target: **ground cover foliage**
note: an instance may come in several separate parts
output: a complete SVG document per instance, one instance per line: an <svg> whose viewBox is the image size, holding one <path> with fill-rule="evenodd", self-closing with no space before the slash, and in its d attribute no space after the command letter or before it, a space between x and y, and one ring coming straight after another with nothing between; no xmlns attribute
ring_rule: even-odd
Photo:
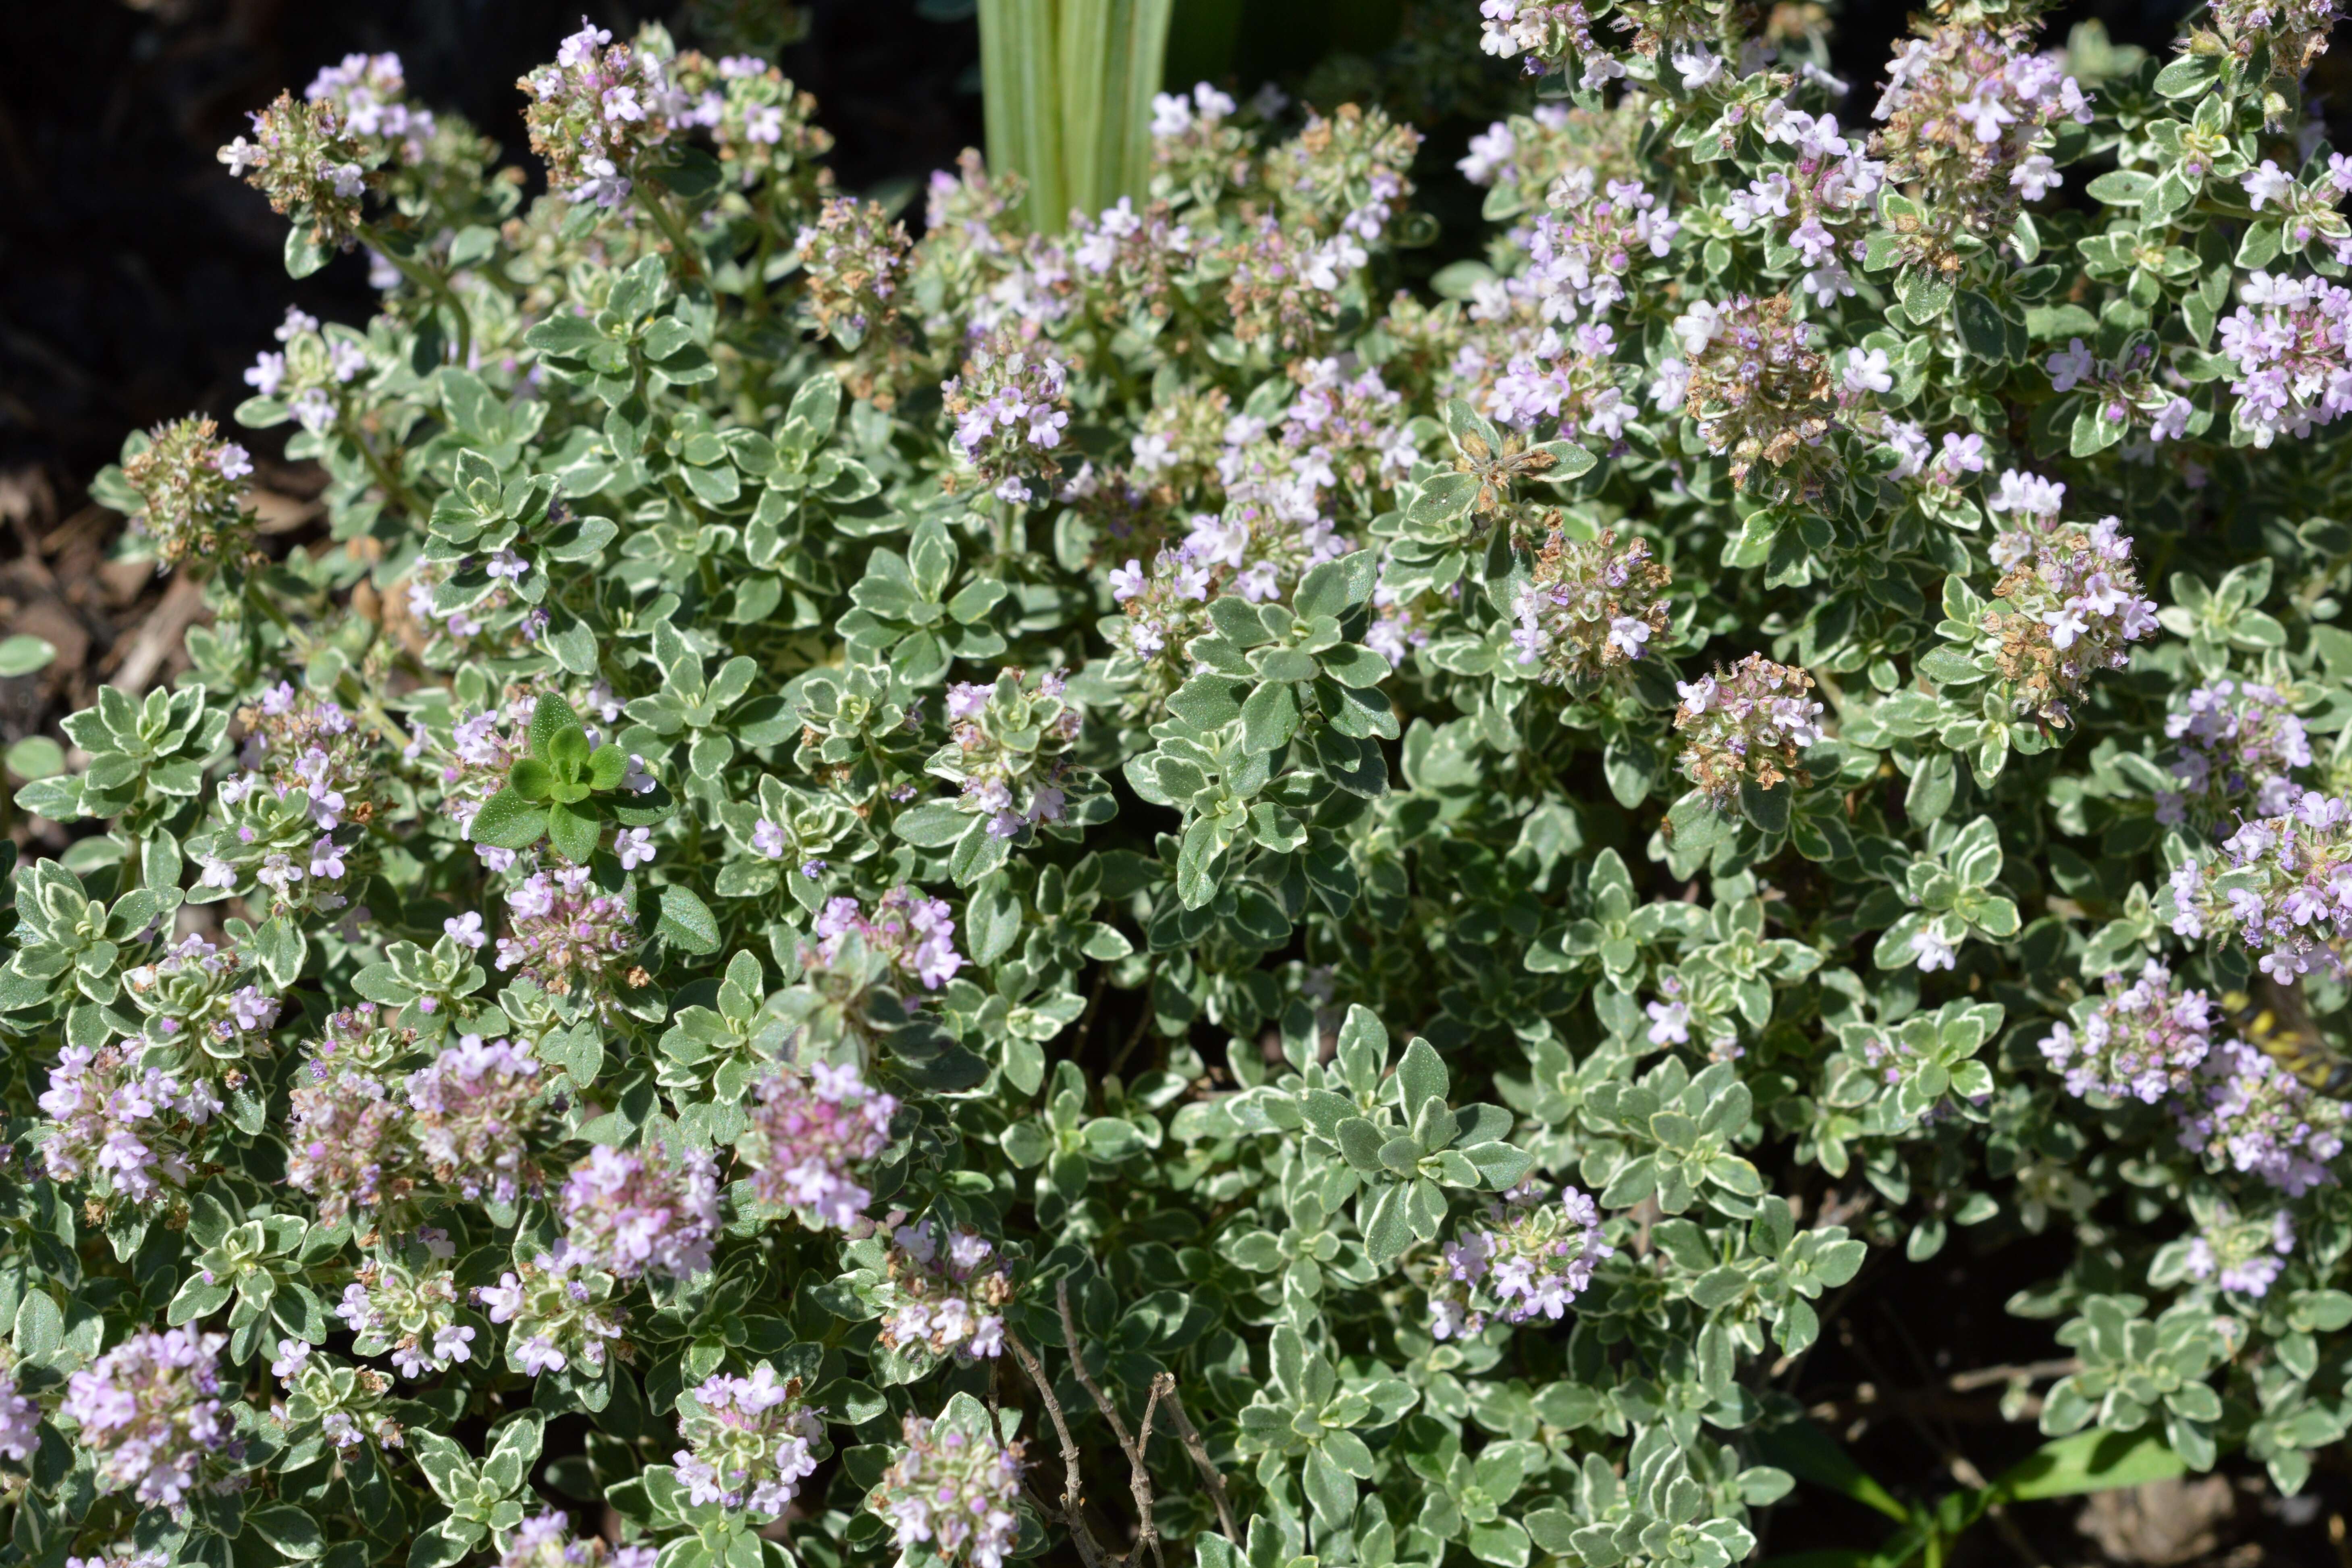
<svg viewBox="0 0 2352 1568"><path fill-rule="evenodd" d="M1488 1L1455 46L1529 66L1520 104L1461 161L1492 228L1486 255L1399 289L1435 228L1416 186L1417 132L1381 109L1169 93L1151 105L1150 189L1034 235L1014 175L971 157L929 183L922 232L832 185L818 108L765 62L584 26L520 84L551 194L528 202L485 138L408 97L395 58L354 56L262 110L220 160L285 214L289 274L364 247L383 309L359 324L289 313L236 419L325 469L328 542L279 558L257 543L247 433L196 417L131 436L94 491L134 523L125 547L206 583L185 679L142 697L105 688L16 802L81 837L10 871L0 1428L12 1558L38 1563L997 1563L1043 1552L1099 1564L1731 1563L1801 1478L1890 1515L1878 1563L1931 1560L2011 1504L2220 1467L2296 1493L2347 1432L2342 942L2352 933L2352 639L2335 625L2351 552L2333 423L2352 405L2351 164L2305 122L2296 87L2333 23L2324 7L2217 6L2148 56L1996 5L1926 14L1874 83L1837 81L1813 12ZM2006 1373L2005 1410L2049 1440L2013 1469L1897 1499L1789 1392L1835 1305L1872 1263L1954 1251L2053 1259L2008 1305L2070 1353Z"/></svg>

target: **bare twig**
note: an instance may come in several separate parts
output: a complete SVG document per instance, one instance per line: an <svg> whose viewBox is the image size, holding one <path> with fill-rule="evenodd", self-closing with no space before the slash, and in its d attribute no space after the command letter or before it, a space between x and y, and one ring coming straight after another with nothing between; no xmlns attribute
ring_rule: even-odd
<svg viewBox="0 0 2352 1568"><path fill-rule="evenodd" d="M1148 1452L1155 1416L1161 1394L1161 1377L1155 1377L1140 1424L1135 1453L1135 1465L1131 1476L1131 1487L1139 1512L1139 1544L1150 1547L1156 1568L1165 1568L1153 1513L1154 1500L1149 1475L1142 1463L1142 1457Z"/></svg>
<svg viewBox="0 0 2352 1568"><path fill-rule="evenodd" d="M1080 1336L1070 1300L1067 1275L1055 1279L1056 1302L1073 1373L1109 1425L1130 1466L1130 1489L1139 1508L1138 1547L1150 1546L1156 1563L1160 1555L1152 1517L1151 1484L1143 1447L1130 1433L1118 1410L1086 1368L1080 1348ZM1147 1414L1145 1434L1148 1442L1150 1417ZM1156 1388L1151 1402L1157 1404Z"/></svg>
<svg viewBox="0 0 2352 1568"><path fill-rule="evenodd" d="M1182 1443L1192 1458L1213 1497L1224 1537L1238 1545L1243 1539L1234 1521L1222 1475L1211 1458L1203 1438L1184 1410L1171 1374L1162 1372L1155 1381L1154 1391L1165 1400Z"/></svg>
<svg viewBox="0 0 2352 1568"><path fill-rule="evenodd" d="M1035 1355L1009 1327L1005 1331L1005 1340L1040 1394L1060 1443L1066 1480L1060 1510L1073 1542L1087 1568L1102 1568L1102 1552L1084 1517L1080 1456L1057 1399Z"/></svg>
<svg viewBox="0 0 2352 1568"><path fill-rule="evenodd" d="M1150 1027L1155 1017L1151 1001L1152 973L1147 973L1146 979L1138 991L1140 1005L1137 1021L1106 1070L1105 1078L1118 1075Z"/></svg>
<svg viewBox="0 0 2352 1568"><path fill-rule="evenodd" d="M2083 1371L2083 1363L2079 1356L2056 1360L1993 1366L1955 1374L1947 1380L1945 1386L1957 1394L2002 1384L2023 1384L2071 1375Z"/></svg>
<svg viewBox="0 0 2352 1568"><path fill-rule="evenodd" d="M1106 963L1099 966L1068 1055L1074 1060L1082 1056L1098 1012L1110 975L1110 966Z"/></svg>

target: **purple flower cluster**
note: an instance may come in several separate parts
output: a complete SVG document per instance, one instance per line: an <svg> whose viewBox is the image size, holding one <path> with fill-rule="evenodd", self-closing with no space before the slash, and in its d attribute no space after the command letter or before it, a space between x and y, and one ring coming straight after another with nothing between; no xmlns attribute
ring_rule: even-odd
<svg viewBox="0 0 2352 1568"><path fill-rule="evenodd" d="M2190 821L2209 828L2249 808L2257 816L2280 816L2292 810L2300 792L2291 770L2312 765L2313 756L2306 730L2283 691L2265 684L2224 679L2189 692L2186 710L2168 716L2165 733L2180 744L2169 770L2180 787L2157 794L2156 820L2169 826Z"/></svg>
<svg viewBox="0 0 2352 1568"><path fill-rule="evenodd" d="M1074 210L1069 220L1068 267L1061 271L1087 298L1101 319L1121 323L1138 310L1164 318L1171 310L1171 290L1175 276L1192 260L1197 243L1190 228L1174 219L1166 202L1151 202L1138 213L1130 198L1124 196L1095 217Z"/></svg>
<svg viewBox="0 0 2352 1568"><path fill-rule="evenodd" d="M986 832L996 838L1015 838L1033 826L1063 820L1072 768L1070 758L1083 727L1080 709L1067 699L1064 674L1056 669L1034 676L1008 668L992 684L957 682L949 688L945 702L951 740L928 760L928 772L961 785L960 809L986 819Z"/></svg>
<svg viewBox="0 0 2352 1568"><path fill-rule="evenodd" d="M1061 447L1068 422L1068 364L1043 340L1029 340L1005 329L971 346L960 374L942 384L945 407L956 423L952 441L959 454L1000 499L1023 504L1033 500L1032 479L1050 483L1061 471L1052 454Z"/></svg>
<svg viewBox="0 0 2352 1568"><path fill-rule="evenodd" d="M37 1105L48 1120L37 1136L44 1165L49 1178L60 1182L87 1181L100 1198L120 1196L138 1205L160 1199L164 1186L184 1186L194 1170L188 1151L194 1136L220 1111L223 1103L210 1082L139 1066L119 1044L91 1048L66 1046Z"/></svg>
<svg viewBox="0 0 2352 1568"><path fill-rule="evenodd" d="M2219 324L2219 353L2235 364L2239 375L2230 387L2238 399L2233 419L2257 447L2268 447L2282 432L2301 438L2352 410L2352 289L2317 278L2297 279L2255 271L2239 283L2240 308Z"/></svg>
<svg viewBox="0 0 2352 1568"><path fill-rule="evenodd" d="M1263 426L1252 415L1236 415L1226 419L1216 470L1232 500L1276 502L1275 484L1289 488L1278 504L1302 513L1310 499L1318 508L1315 515L1292 518L1305 528L1334 528L1326 504L1335 486L1363 495L1390 488L1409 473L1419 458L1401 393L1388 386L1379 368L1326 356L1295 361L1287 371L1297 390L1274 434L1279 459L1261 465L1255 436Z"/></svg>
<svg viewBox="0 0 2352 1568"><path fill-rule="evenodd" d="M1019 1441L1002 1447L981 1434L910 1414L904 1418L902 1444L866 1503L890 1525L902 1557L920 1544L945 1563L966 1562L973 1568L1003 1568L1019 1535L1018 1502L1025 1445Z"/></svg>
<svg viewBox="0 0 2352 1568"><path fill-rule="evenodd" d="M1582 0L1481 0L1482 51L1505 59L1523 57L1528 74L1538 75L1559 69L1572 54L1585 62L1578 85L1590 92L1626 75L1625 66L1598 44L1591 33L1591 17Z"/></svg>
<svg viewBox="0 0 2352 1568"><path fill-rule="evenodd" d="M340 1219L356 1209L384 1215L422 1190L435 1190L472 1202L509 1203L541 1184L530 1145L541 1111L540 1067L526 1047L465 1034L426 1067L408 1074L397 1095L376 1068L387 1042L369 1038L373 1008L364 1017L338 1014L317 1054L300 1071L289 1097L288 1181L318 1197L322 1218Z"/></svg>
<svg viewBox="0 0 2352 1568"><path fill-rule="evenodd" d="M2249 951L2263 953L2257 963L2264 974L2286 985L2315 966L2339 979L2347 973L2336 943L2352 935L2352 803L2306 791L2291 812L2245 823L2221 846L2231 868L2218 877L2210 877L2207 859L2187 859L2172 872L2173 931L2189 939L2236 934Z"/></svg>
<svg viewBox="0 0 2352 1568"><path fill-rule="evenodd" d="M257 971L246 951L221 949L194 931L165 950L152 963L132 966L123 976L131 1000L147 1019L142 1035L151 1045L186 1047L193 1053L192 1067L206 1057L224 1062L268 1052L268 1036L279 1018L283 1004L247 978Z"/></svg>
<svg viewBox="0 0 2352 1568"><path fill-rule="evenodd" d="M657 1272L684 1279L709 1269L720 1223L719 1188L714 1158L707 1149L674 1153L665 1147L622 1150L599 1144L575 1164L562 1192L561 1207L568 1247L594 1266L625 1280Z"/></svg>
<svg viewBox="0 0 2352 1568"><path fill-rule="evenodd" d="M1769 790L1787 779L1808 782L1799 760L1805 750L1821 741L1823 704L1806 696L1815 686L1811 677L1798 667L1779 665L1753 653L1731 668L1691 683L1677 683L1682 700L1675 711L1675 727L1685 735L1679 764L1685 776L1720 808L1732 806L1743 782Z"/></svg>
<svg viewBox="0 0 2352 1568"><path fill-rule="evenodd" d="M445 1232L427 1229L404 1247L384 1249L366 1259L346 1288L335 1311L355 1335L354 1353L363 1356L389 1354L400 1374L414 1380L472 1360L476 1329L457 1320L458 1289L450 1268L455 1250Z"/></svg>
<svg viewBox="0 0 2352 1568"><path fill-rule="evenodd" d="M939 1243L936 1222L927 1219L896 1228L877 1300L884 1311L877 1336L887 1349L971 1360L998 1357L1003 1349L1003 1308L1013 1295L1013 1285L992 1244L975 1231L961 1227L946 1230L944 1248Z"/></svg>
<svg viewBox="0 0 2352 1568"><path fill-rule="evenodd" d="M267 786L282 798L298 790L304 793L311 821L323 832L332 831L349 819L364 823L373 815L372 802L378 768L373 745L339 704L281 680L237 715L247 733L238 752L243 778L224 781L217 793L224 805L235 805L256 788Z"/></svg>
<svg viewBox="0 0 2352 1568"><path fill-rule="evenodd" d="M141 509L131 516L132 527L152 541L163 568L191 563L200 567L220 564L245 552L253 518L244 506L245 482L255 470L246 447L218 439L218 428L210 418L193 416L158 426L147 436L145 447L123 461L122 479L141 496Z"/></svg>
<svg viewBox="0 0 2352 1568"><path fill-rule="evenodd" d="M1546 1202L1542 1191L1528 1182L1490 1205L1485 1224L1466 1227L1446 1247L1430 1293L1431 1333L1439 1339L1475 1336L1495 1318L1512 1325L1539 1316L1557 1321L1589 1284L1596 1266L1615 1253L1602 1238L1601 1215L1595 1200L1573 1186L1563 1189L1558 1204Z"/></svg>
<svg viewBox="0 0 2352 1568"><path fill-rule="evenodd" d="M1888 65L1885 90L1873 114L1882 123L1870 150L1885 162L1887 182L1913 189L1928 219L1903 237L1904 259L1940 265L1966 248L1997 242L2007 236L2021 201L2039 200L2062 183L2053 160L2042 148L2058 121L2091 122L2091 103L2055 55L2030 53L2025 25L1989 26L1947 22L1901 46Z"/></svg>
<svg viewBox="0 0 2352 1568"><path fill-rule="evenodd" d="M404 1086L412 1114L405 1129L435 1182L468 1200L509 1203L539 1184L538 1173L531 1162L529 1135L538 1118L541 1065L531 1057L530 1046L467 1033L427 1067L410 1075Z"/></svg>
<svg viewBox="0 0 2352 1568"><path fill-rule="evenodd" d="M1864 227L1876 217L1878 195L1885 184L1885 165L1866 155L1860 142L1841 135L1836 119L1776 105L1769 105L1760 130L1766 142L1787 147L1794 156L1727 197L1722 215L1728 226L1744 235L1754 229L1768 237L1768 248L1786 247L1806 270L1800 286L1824 308L1856 291L1844 263L1862 259Z"/></svg>
<svg viewBox="0 0 2352 1568"><path fill-rule="evenodd" d="M2242 1040L2219 1042L2203 1063L2192 1090L2173 1103L2182 1146L2205 1157L2209 1166L2252 1174L2293 1198L2337 1180L2331 1167L2343 1151L2346 1109L2342 1102L2318 1096L2263 1051Z"/></svg>
<svg viewBox="0 0 2352 1568"><path fill-rule="evenodd" d="M869 913L854 898L840 897L830 900L814 923L814 944L802 948L803 966L833 966L840 961L845 946L855 937L867 953L880 955L901 984L919 984L926 990L936 990L951 979L965 962L953 944L956 924L944 900L930 899L903 883L883 895Z"/></svg>
<svg viewBox="0 0 2352 1568"><path fill-rule="evenodd" d="M640 943L634 913L626 899L597 889L588 867L563 867L552 871L536 871L506 895L509 933L498 939L496 963L500 972L514 971L554 996L578 994L607 1008L617 984L642 984L629 962Z"/></svg>
<svg viewBox="0 0 2352 1568"><path fill-rule="evenodd" d="M518 84L531 100L525 112L531 150L547 163L550 184L571 199L608 208L628 200L634 188L632 174L640 157L667 142L677 127L673 123L694 108L667 79L663 59L648 51L612 42L612 34L583 19L582 30L562 42L555 63L532 71Z"/></svg>
<svg viewBox="0 0 2352 1568"><path fill-rule="evenodd" d="M1757 462L1775 470L1789 468L1800 495L1819 485L1822 447L1840 411L1828 360L1815 345L1815 329L1794 317L1787 297L1754 298L1741 293L1722 303L1695 300L1671 327L1680 356L1662 359L1650 397L1661 410L1682 405L1711 452L1730 457L1734 481L1743 487Z"/></svg>
<svg viewBox="0 0 2352 1568"><path fill-rule="evenodd" d="M1669 254L1682 226L1647 187L1634 180L1599 181L1591 169L1577 167L1561 174L1546 195L1549 211L1538 219L1524 239L1529 265L1507 286L1531 298L1543 321L1567 324L1606 317L1627 295L1627 281L1645 257L1661 259Z"/></svg>
<svg viewBox="0 0 2352 1568"><path fill-rule="evenodd" d="M898 1099L866 1083L857 1067L814 1062L805 1075L790 1068L780 1069L761 1085L748 1129L737 1144L738 1155L752 1169L751 1188L765 1202L784 1205L809 1227L851 1231L859 1226L873 1195L853 1174L853 1168L881 1154L890 1144L890 1123L900 1107Z"/></svg>
<svg viewBox="0 0 2352 1568"><path fill-rule="evenodd" d="M2226 1204L2218 1204L2198 1235L2189 1241L2185 1264L2186 1274L2200 1281L2213 1279L2221 1289L2256 1298L2263 1297L2283 1270L2284 1258L2294 1251L2295 1230L2292 1216L2282 1207L2266 1218L2242 1218Z"/></svg>
<svg viewBox="0 0 2352 1568"><path fill-rule="evenodd" d="M1638 405L1621 383L1615 331L1604 323L1588 322L1564 335L1554 327L1505 333L1495 342L1466 341L1449 367L1450 384L1507 428L1538 431L1540 421L1552 420L1557 436L1576 441L1596 437L1605 443L1616 443L1639 413ZM1492 372L1497 348L1507 350L1499 374Z"/></svg>
<svg viewBox="0 0 2352 1568"><path fill-rule="evenodd" d="M306 229L313 245L351 247L362 221L362 197L374 178L368 165L382 159L383 148L357 140L345 126L337 105L328 100L297 103L290 93L282 92L269 106L251 113L252 140L241 135L216 151L215 158L236 176L266 195L273 210Z"/></svg>
<svg viewBox="0 0 2352 1568"><path fill-rule="evenodd" d="M509 1323L508 1361L527 1376L571 1369L592 1373L602 1370L622 1334L626 1314L612 1303L616 1283L613 1274L576 1249L561 1242L553 1253L543 1253L503 1273L498 1285L476 1289L475 1295L492 1323Z"/></svg>
<svg viewBox="0 0 2352 1568"><path fill-rule="evenodd" d="M658 1549L648 1544L613 1546L599 1536L574 1536L568 1515L551 1510L522 1520L507 1537L497 1568L655 1568Z"/></svg>
<svg viewBox="0 0 2352 1568"><path fill-rule="evenodd" d="M415 1184L406 1133L407 1110L397 1103L380 1079L360 1068L321 1057L305 1064L289 1095L288 1183L317 1198L321 1221L332 1225L355 1210L373 1211L405 1198Z"/></svg>
<svg viewBox="0 0 2352 1568"><path fill-rule="evenodd" d="M799 90L770 62L754 56L725 56L714 63L698 53L681 54L671 73L695 98L692 107L678 116L679 122L709 129L721 158L745 190L767 182L779 205L798 205L829 184L831 175L814 163L835 145L831 134L813 123L817 105L814 95Z"/></svg>
<svg viewBox="0 0 2352 1568"><path fill-rule="evenodd" d="M182 1510L209 1461L233 1449L231 1423L221 1398L216 1356L227 1337L184 1327L162 1332L140 1331L69 1378L59 1415L78 1426L78 1442L97 1460L99 1487L108 1491L130 1489L140 1504Z"/></svg>
<svg viewBox="0 0 2352 1568"><path fill-rule="evenodd" d="M321 68L304 91L306 101L331 103L349 135L385 143L403 163L421 163L437 126L431 110L407 103L403 63L396 53L346 55L339 64Z"/></svg>
<svg viewBox="0 0 2352 1568"><path fill-rule="evenodd" d="M1270 212L1254 226L1246 226L1213 254L1215 266L1226 273L1224 301L1238 342L1287 357L1318 352L1340 316L1340 294L1370 260L1363 240L1349 230L1320 239L1308 230L1287 227Z"/></svg>
<svg viewBox="0 0 2352 1568"><path fill-rule="evenodd" d="M1214 591L1214 575L1210 565L1192 558L1186 548L1160 548L1147 569L1140 559L1130 559L1108 574L1113 598L1123 615L1107 625L1107 638L1122 653L1141 663L1165 662L1174 679L1168 682L1171 689L1192 668L1183 646L1212 628L1205 608Z"/></svg>
<svg viewBox="0 0 2352 1568"><path fill-rule="evenodd" d="M1395 121L1381 108L1344 104L1328 116L1309 109L1300 133L1268 152L1263 162L1264 175L1287 225L1310 228L1314 234L1344 236L1366 245L1380 242L1392 219L1402 215L1413 188L1409 174L1423 139L1415 127Z"/></svg>
<svg viewBox="0 0 2352 1568"><path fill-rule="evenodd" d="M820 1413L804 1405L799 1379L780 1380L772 1366L763 1362L747 1377L715 1374L690 1390L679 1403L679 1436L688 1447L673 1455L678 1475L693 1504L717 1503L725 1509L772 1519L783 1513L798 1493L799 1484L814 1471L824 1426Z"/></svg>
<svg viewBox="0 0 2352 1568"><path fill-rule="evenodd" d="M373 1368L353 1367L300 1340L281 1337L270 1369L289 1394L278 1410L290 1430L312 1426L338 1450L351 1450L372 1439L381 1448L404 1448L406 1436L401 1423L383 1406L393 1381Z"/></svg>
<svg viewBox="0 0 2352 1568"><path fill-rule="evenodd" d="M1666 630L1669 608L1664 594L1672 580L1669 570L1654 559L1645 540L1631 539L1621 548L1613 531L1604 531L1594 539L1573 539L1555 530L1536 560L1530 581L1522 588L1514 609L1517 625L1511 637L1521 667L1538 668L1546 683L1586 684L1643 657L1651 643Z"/></svg>
<svg viewBox="0 0 2352 1568"><path fill-rule="evenodd" d="M878 204L837 196L825 201L814 222L800 228L795 249L809 284L806 299L819 337L832 337L853 351L878 329L887 329L897 320L898 293L909 243L905 231Z"/></svg>
<svg viewBox="0 0 2352 1568"><path fill-rule="evenodd" d="M2063 1074L2067 1092L2078 1097L2097 1095L2118 1100L2137 1100L2149 1105L2191 1089L2195 1069L2205 1060L2212 1046L2212 1005L2204 991L2180 989L2165 965L2151 960L2128 985L2120 973L2105 976L2106 997L2094 1005L2086 1001L2077 1007L2076 1027L2060 1021L2038 1045L2051 1068Z"/></svg>
<svg viewBox="0 0 2352 1568"><path fill-rule="evenodd" d="M2127 667L2126 644L2152 636L2158 628L2154 600L2142 596L2129 537L2120 534L2118 519L2105 518L2089 526L2053 521L2017 506L2023 525L1998 534L1990 553L2004 574L1994 586L1998 605L1984 611L1979 626L2014 710L2063 728L2095 673Z"/></svg>
<svg viewBox="0 0 2352 1568"><path fill-rule="evenodd" d="M0 1373L0 1455L19 1462L29 1459L38 1444L38 1428L41 1417L40 1407L22 1394L14 1373Z"/></svg>

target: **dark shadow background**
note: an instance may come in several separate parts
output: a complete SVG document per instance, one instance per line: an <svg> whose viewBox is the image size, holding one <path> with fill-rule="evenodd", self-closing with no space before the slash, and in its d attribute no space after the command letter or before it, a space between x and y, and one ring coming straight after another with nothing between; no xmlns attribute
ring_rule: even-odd
<svg viewBox="0 0 2352 1568"><path fill-rule="evenodd" d="M499 141L507 160L530 167L515 83L588 14L624 35L646 17L688 22L704 39L769 55L818 98L838 144L833 164L852 190L942 165L981 137L976 82L961 82L978 56L975 24L925 19L908 0L824 0L800 8L801 41L777 48L790 18L773 1L679 5L671 0L22 0L8 5L10 44L0 62L0 472L37 463L62 490L112 457L125 431L199 408L222 416L245 393L239 378L291 300L321 316L362 321L373 306L362 263L348 257L312 279L291 283L277 261L283 228L257 194L230 179L212 152L245 128L245 114L350 51L398 52L415 97L436 109L455 110Z"/></svg>
<svg viewBox="0 0 2352 1568"><path fill-rule="evenodd" d="M685 44L765 54L817 97L841 184L856 192L921 176L982 139L971 0L14 0L0 71L0 474L37 467L53 490L68 495L115 452L125 431L198 409L225 416L244 391L239 377L291 300L321 316L361 321L373 306L362 265L349 258L298 284L278 263L282 228L257 194L229 179L212 152L244 128L244 115L350 51L396 51L421 101L465 115L536 176L524 142L515 79L545 59L584 12L620 33L650 16L669 22ZM1170 79L1219 78L1237 87L1350 79L1328 68L1338 56L1372 57L1465 0L1179 0L1170 51ZM1864 2L1840 7L1836 64L1855 89L1845 120L1864 121L1891 42L1904 30L1908 6ZM2097 16L2118 40L2160 47L2189 0L2096 0L2063 6L2048 29L2054 44L2074 20ZM1477 91L1435 124L1420 104L1432 186L1486 119ZM1475 200L1433 189L1442 214L1475 222Z"/></svg>

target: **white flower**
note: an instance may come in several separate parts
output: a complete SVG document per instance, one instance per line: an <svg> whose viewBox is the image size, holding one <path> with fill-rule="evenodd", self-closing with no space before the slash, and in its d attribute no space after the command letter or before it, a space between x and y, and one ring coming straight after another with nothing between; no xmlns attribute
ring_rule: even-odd
<svg viewBox="0 0 2352 1568"><path fill-rule="evenodd" d="M650 828L641 826L616 833L614 852L625 870L649 864L656 858L656 851L651 842Z"/></svg>
<svg viewBox="0 0 2352 1568"><path fill-rule="evenodd" d="M2260 167L2242 176L2241 184L2253 208L2259 212L2269 203L2285 204L2289 195L2296 187L2293 176L2279 168L2273 160L2264 159Z"/></svg>
<svg viewBox="0 0 2352 1568"><path fill-rule="evenodd" d="M1677 50L1670 57L1674 67L1680 72L1682 88L1687 91L1697 91L1716 82L1723 76L1723 61L1703 44L1694 44L1686 50Z"/></svg>
<svg viewBox="0 0 2352 1568"><path fill-rule="evenodd" d="M1843 380L1846 389L1853 393L1885 393L1892 390L1894 384L1888 355L1884 350L1853 348L1848 351Z"/></svg>
<svg viewBox="0 0 2352 1568"><path fill-rule="evenodd" d="M1924 972L1938 970L1953 970L1956 965L1956 949L1931 931L1924 930L1912 935L1910 945L1918 969Z"/></svg>

